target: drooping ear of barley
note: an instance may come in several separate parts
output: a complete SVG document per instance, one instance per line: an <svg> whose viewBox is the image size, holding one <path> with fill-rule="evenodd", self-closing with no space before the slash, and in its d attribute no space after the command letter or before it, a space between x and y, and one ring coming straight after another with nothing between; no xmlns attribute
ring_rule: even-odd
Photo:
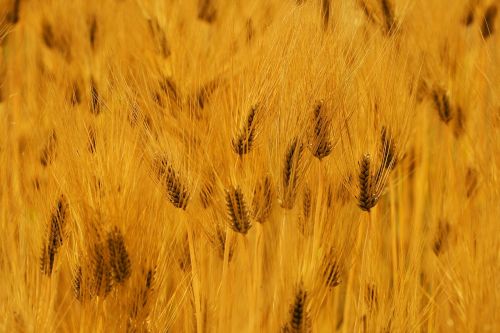
<svg viewBox="0 0 500 333"><path fill-rule="evenodd" d="M84 290L85 286L84 285L82 267L78 266L74 272L73 275L72 285L73 291L75 297L78 301L82 302L84 297Z"/></svg>
<svg viewBox="0 0 500 333"><path fill-rule="evenodd" d="M490 37L495 31L495 21L497 14L498 10L496 5L493 2L486 10L484 14L483 20L481 28L481 33L484 39L486 39Z"/></svg>
<svg viewBox="0 0 500 333"><path fill-rule="evenodd" d="M281 206L286 209L292 209L295 203L299 183L302 164L303 145L298 138L294 138L289 145L285 156L283 168L282 181L283 194L281 200Z"/></svg>
<svg viewBox="0 0 500 333"><path fill-rule="evenodd" d="M273 204L274 195L273 186L270 177L266 176L263 181L259 181L256 185L254 191L252 202L252 213L253 217L257 222L262 223L266 221L269 217L271 213Z"/></svg>
<svg viewBox="0 0 500 333"><path fill-rule="evenodd" d="M108 254L106 252L106 248L104 243L100 242L97 242L92 246L89 261L89 265L91 270L90 283L90 288L91 296L98 296L103 297L107 296L112 289L112 268L110 267Z"/></svg>
<svg viewBox="0 0 500 333"><path fill-rule="evenodd" d="M74 81L71 87L71 89L69 95L69 99L72 106L75 106L80 104L82 99L80 87L78 83L79 82Z"/></svg>
<svg viewBox="0 0 500 333"><path fill-rule="evenodd" d="M324 257L322 266L324 279L326 285L330 288L334 288L338 286L342 281L342 268L341 264L335 254L335 251L331 251Z"/></svg>
<svg viewBox="0 0 500 333"><path fill-rule="evenodd" d="M295 295L294 300L290 308L290 313L288 321L283 328L283 332L292 333L310 333L312 325L311 324L311 320L309 316L308 303L308 295L306 291L301 284L297 289Z"/></svg>
<svg viewBox="0 0 500 333"><path fill-rule="evenodd" d="M185 210L187 206L188 202L190 198L190 194L188 189L186 185L182 182L180 177L177 174L166 158L160 158L156 160L155 159L153 167L156 171L156 175L166 190L168 196L171 203L177 208Z"/></svg>
<svg viewBox="0 0 500 333"><path fill-rule="evenodd" d="M380 148L381 164L382 169L393 169L397 162L397 155L395 139L394 138L388 129L384 126L381 131L381 138L380 142L381 142Z"/></svg>
<svg viewBox="0 0 500 333"><path fill-rule="evenodd" d="M54 43L55 43L54 39L54 35L52 26L49 22L45 21L42 24L42 38L44 43L46 47L50 49L54 47Z"/></svg>
<svg viewBox="0 0 500 333"><path fill-rule="evenodd" d="M368 283L366 286L364 296L365 303L369 311L372 313L378 310L379 304L379 295L378 290L376 285L372 283Z"/></svg>
<svg viewBox="0 0 500 333"><path fill-rule="evenodd" d="M101 112L101 100L97 85L94 79L95 78L91 78L90 83L90 95L91 101L90 110L92 114L98 116Z"/></svg>
<svg viewBox="0 0 500 333"><path fill-rule="evenodd" d="M19 20L19 16L21 0L13 0L12 3L10 10L7 15L7 20L12 24L16 24Z"/></svg>
<svg viewBox="0 0 500 333"><path fill-rule="evenodd" d="M441 120L445 123L448 124L452 118L452 111L448 95L444 89L436 88L432 93L433 100L436 110L437 110Z"/></svg>
<svg viewBox="0 0 500 333"><path fill-rule="evenodd" d="M390 131L384 125L381 131L380 144L378 158L378 166L373 163L374 162L370 154L364 154L359 164L358 183L358 193L357 198L359 207L364 211L370 212L370 209L374 207L377 203L384 191L390 175L396 164L399 153L397 147L395 139Z"/></svg>
<svg viewBox="0 0 500 333"><path fill-rule="evenodd" d="M57 140L56 132L53 130L49 136L47 141L40 155L40 162L43 167L46 167L52 163L56 156Z"/></svg>
<svg viewBox="0 0 500 333"><path fill-rule="evenodd" d="M161 54L164 59L168 58L171 54L171 50L165 32L161 27L157 19L153 18L148 19L148 24L149 30L153 38L154 42L157 52Z"/></svg>
<svg viewBox="0 0 500 333"><path fill-rule="evenodd" d="M392 33L394 28L395 22L394 12L393 5L390 1L391 0L380 0L380 4L384 18L386 32L387 34L391 34Z"/></svg>
<svg viewBox="0 0 500 333"><path fill-rule="evenodd" d="M214 179L213 174L210 174L202 185L199 197L203 208L206 209L212 204L213 200L214 190L215 192L214 185Z"/></svg>
<svg viewBox="0 0 500 333"><path fill-rule="evenodd" d="M231 144L233 149L235 153L241 156L249 153L253 146L256 135L256 117L257 105L253 105L247 117L246 123L242 127L236 137L232 140Z"/></svg>
<svg viewBox="0 0 500 333"><path fill-rule="evenodd" d="M230 225L233 230L239 233L243 234L247 233L251 226L250 217L242 191L239 187L233 188L226 190L226 205L230 221Z"/></svg>
<svg viewBox="0 0 500 333"><path fill-rule="evenodd" d="M171 77L165 77L159 82L160 88L163 92L174 105L179 106L181 105L182 99L181 95L177 86Z"/></svg>
<svg viewBox="0 0 500 333"><path fill-rule="evenodd" d="M95 154L97 148L96 144L96 131L94 127L90 127L88 130L88 140L87 147L88 151L92 154Z"/></svg>
<svg viewBox="0 0 500 333"><path fill-rule="evenodd" d="M129 255L126 248L124 239L118 227L114 227L108 234L107 241L111 267L113 276L115 282L119 284L125 282L129 277L131 273L131 264L130 260Z"/></svg>
<svg viewBox="0 0 500 333"><path fill-rule="evenodd" d="M51 216L50 223L48 229L48 238L43 247L41 259L41 269L43 273L49 276L52 274L56 255L58 250L63 244L64 229L67 217L67 203L65 197L61 196L57 203L55 210Z"/></svg>
<svg viewBox="0 0 500 333"><path fill-rule="evenodd" d="M92 50L95 50L96 46L96 42L98 29L97 19L95 15L92 15L89 20L89 26L88 30L89 42Z"/></svg>
<svg viewBox="0 0 500 333"><path fill-rule="evenodd" d="M331 3L330 5L330 0L322 0L321 3L321 14L323 23L323 27L325 30L327 29L330 17L330 9Z"/></svg>
<svg viewBox="0 0 500 333"><path fill-rule="evenodd" d="M299 229L302 234L306 236L310 233L311 229L311 225L310 220L311 222L312 208L312 195L310 187L304 187L302 202L302 215L299 219Z"/></svg>
<svg viewBox="0 0 500 333"><path fill-rule="evenodd" d="M373 196L372 189L373 187L371 175L371 158L369 154L365 154L359 164L359 173L358 177L359 185L358 206L363 210L369 212L376 202Z"/></svg>
<svg viewBox="0 0 500 333"><path fill-rule="evenodd" d="M445 250L448 239L450 233L451 227L448 221L444 220L445 219L440 219L439 221L438 228L434 241L432 248L434 253L438 256L439 255Z"/></svg>
<svg viewBox="0 0 500 333"><path fill-rule="evenodd" d="M374 177L373 183L375 187L374 190L376 191L378 187L385 187L385 181L384 177L388 175L396 165L397 161L397 156L396 145L393 137L389 130L384 126L381 132L381 138L380 142L379 155L380 163Z"/></svg>
<svg viewBox="0 0 500 333"><path fill-rule="evenodd" d="M189 105L195 108L203 110L209 101L210 98L221 84L220 80L216 78L204 84L189 97L188 96L188 101ZM198 119L201 114L195 113Z"/></svg>
<svg viewBox="0 0 500 333"><path fill-rule="evenodd" d="M212 23L216 20L217 16L217 11L214 4L212 0L198 0L198 17L199 19L207 22L208 23Z"/></svg>
<svg viewBox="0 0 500 333"><path fill-rule="evenodd" d="M469 198L473 197L477 190L478 186L478 172L476 169L472 168L468 168L465 179L466 189L466 197Z"/></svg>
<svg viewBox="0 0 500 333"><path fill-rule="evenodd" d="M331 152L333 148L333 145L331 141L330 136L331 121L325 113L325 106L322 101L318 101L314 107L313 116L313 127L312 131L310 147L313 155L320 160L328 156Z"/></svg>

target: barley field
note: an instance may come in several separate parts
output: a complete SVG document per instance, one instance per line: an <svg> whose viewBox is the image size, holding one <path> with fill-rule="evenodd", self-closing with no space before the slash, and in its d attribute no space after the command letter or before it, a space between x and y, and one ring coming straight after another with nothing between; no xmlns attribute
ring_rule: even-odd
<svg viewBox="0 0 500 333"><path fill-rule="evenodd" d="M500 332L500 30L500 1L494 0L66 0L0 0L0 332L464 332Z"/></svg>

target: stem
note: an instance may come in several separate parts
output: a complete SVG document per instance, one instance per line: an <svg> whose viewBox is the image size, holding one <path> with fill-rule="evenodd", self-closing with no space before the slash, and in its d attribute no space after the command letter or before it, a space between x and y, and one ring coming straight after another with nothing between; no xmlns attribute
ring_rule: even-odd
<svg viewBox="0 0 500 333"><path fill-rule="evenodd" d="M255 281L251 274L248 274L248 279L244 280L246 284L246 289L249 293L246 295L249 299L248 301L250 305L248 308L248 329L251 333L254 325L255 319L253 292L255 287L254 285ZM246 260L247 268L247 272L251 272L253 268L251 258L251 253L247 236L243 235L237 237L243 237L243 243Z"/></svg>
<svg viewBox="0 0 500 333"><path fill-rule="evenodd" d="M399 210L399 215L400 217L398 226L399 250L400 252L404 253L405 249L404 245L405 225L405 218L404 203L403 188L402 181L401 182L398 186ZM402 180L403 178L401 174L402 170L398 168L398 180ZM400 261L399 266L401 269L401 263Z"/></svg>
<svg viewBox="0 0 500 333"><path fill-rule="evenodd" d="M323 192L323 175L321 161L318 165L318 170L317 199L313 223L313 247L311 255L311 262L315 262L313 256L315 255L315 251L319 248L318 244L320 241L321 232L320 228L322 220L321 215L321 208Z"/></svg>
<svg viewBox="0 0 500 333"><path fill-rule="evenodd" d="M393 183L391 181L389 184L390 189L389 190L390 202L391 236L391 242L392 264L392 276L393 284L395 284L397 275L398 267L398 261L397 238L397 229L396 222L397 224L395 196Z"/></svg>
<svg viewBox="0 0 500 333"><path fill-rule="evenodd" d="M339 300L339 296L340 294L338 290L337 289L334 293L333 308L333 313L332 322L334 326L335 328L339 320L338 317Z"/></svg>
<svg viewBox="0 0 500 333"><path fill-rule="evenodd" d="M273 309L274 307L274 300L278 300L278 288L283 284L284 276L284 264L283 260L284 254L284 245L285 237L284 237L286 221L287 220L288 210L284 208L282 222L279 238L279 259L278 257L279 263L279 271L277 272L279 275L279 282L281 283L276 283L275 286L273 300Z"/></svg>
<svg viewBox="0 0 500 333"><path fill-rule="evenodd" d="M285 233L286 223L288 212L289 211L285 209L283 216L281 229L280 234L280 261L280 270L281 276L283 276L284 266L284 257L285 239Z"/></svg>
<svg viewBox="0 0 500 333"><path fill-rule="evenodd" d="M187 228L189 248L190 254L190 258L192 270L192 282L194 297L195 304L195 308L196 314L195 312L197 332L199 333L203 332L202 321L201 305L200 298L200 291L198 270L196 260L194 248L193 235L191 224L189 222L185 213L186 212L182 212L185 224Z"/></svg>
<svg viewBox="0 0 500 333"><path fill-rule="evenodd" d="M253 282L254 280L253 302L254 315L253 313L254 320L254 326L253 331L255 332L259 331L258 326L258 318L260 318L260 311L259 296L258 298L259 293L261 278L261 264L260 266L262 255L262 248L261 244L262 234L262 226L259 224L255 226L256 234L255 250L253 266L254 275Z"/></svg>
<svg viewBox="0 0 500 333"><path fill-rule="evenodd" d="M376 220L375 213L376 211L374 206L368 214L368 219L364 237L362 253L361 254L361 259L360 276L360 280L363 281L362 279L366 276L365 261L367 255L366 254L367 245L370 241L369 237L370 233L371 224ZM361 283L359 284L358 299L358 304L361 304L363 301L363 284ZM356 324L355 326L355 332L356 330Z"/></svg>
<svg viewBox="0 0 500 333"><path fill-rule="evenodd" d="M349 272L348 279L346 286L346 294L344 303L343 322L342 327L343 325L342 331L343 333L352 332L348 328L350 316L350 312L352 292L353 288L351 288L353 283L354 275L356 266L357 265L353 264ZM358 257L361 244L361 239L363 232L363 223L359 223L358 227L358 231L356 235L355 248L353 254L354 258ZM368 219L368 223L370 223L371 218L369 213Z"/></svg>
<svg viewBox="0 0 500 333"><path fill-rule="evenodd" d="M219 328L222 323L226 323L227 313L227 307L223 306L227 303L224 302L228 287L228 282L227 284L228 278L229 263L230 243L232 238L231 236L231 232L226 232L226 236L224 246L224 256L223 260L222 279L222 286L220 296L220 300L221 298L220 304L222 304L221 308L221 317L219 317Z"/></svg>

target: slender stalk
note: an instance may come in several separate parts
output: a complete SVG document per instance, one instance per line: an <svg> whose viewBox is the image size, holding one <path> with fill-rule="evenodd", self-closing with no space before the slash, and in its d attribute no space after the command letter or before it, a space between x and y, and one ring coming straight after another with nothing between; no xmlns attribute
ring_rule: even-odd
<svg viewBox="0 0 500 333"><path fill-rule="evenodd" d="M396 283L396 280L398 268L398 263L397 234L397 224L396 207L394 187L391 181L389 185L390 209L391 231L391 243L392 265L392 277L393 283Z"/></svg>
<svg viewBox="0 0 500 333"><path fill-rule="evenodd" d="M200 294L199 277L197 264L195 254L193 235L192 227L187 218L186 212L181 212L187 229L190 257L191 266L192 270L192 282L194 295L195 307L195 312L197 332L203 332L202 321L201 305Z"/></svg>
<svg viewBox="0 0 500 333"><path fill-rule="evenodd" d="M261 266L263 254L262 239L262 235L263 231L262 229L262 225L258 224L255 226L256 234L255 249L253 265L253 270L254 274L253 279L254 284L253 289L253 305L254 323L253 332L259 331L259 327L258 327L260 315L260 304L258 295L261 287L261 272L262 266Z"/></svg>
<svg viewBox="0 0 500 333"><path fill-rule="evenodd" d="M403 186L402 182L398 184L398 195L399 201L398 199L399 217L398 230L399 246L399 250L402 254L405 250L404 244L405 228L405 223L406 219L404 207L404 203ZM403 179L403 177L401 173L402 172L399 168L398 171L398 178L396 179ZM401 268L402 263L399 263L399 268Z"/></svg>
<svg viewBox="0 0 500 333"><path fill-rule="evenodd" d="M351 313L351 300L353 292L354 275L356 268L356 264L353 264L349 272L348 278L346 286L346 295L344 303L343 321L343 325L342 332L344 333L351 332L348 327ZM353 254L354 259L358 259L359 255L360 255L359 250L360 251L363 233L363 223L361 222L358 227L358 231L356 236L355 247ZM371 224L371 212L368 216L366 223L368 223L363 243L363 249L366 244L366 236L368 233L369 224ZM361 257L360 274L362 270L362 265L364 253L364 248Z"/></svg>
<svg viewBox="0 0 500 333"><path fill-rule="evenodd" d="M361 264L359 276L362 282L366 274L365 265L367 254L367 244L369 251L370 241L370 231L372 223L377 220L375 216L376 210L374 206L368 214L368 219L364 236L363 247L361 254ZM358 304L362 304L363 300L363 285L361 282L359 286L358 297ZM355 326L355 332L356 330L356 324Z"/></svg>
<svg viewBox="0 0 500 333"><path fill-rule="evenodd" d="M340 293L339 293L337 289L336 290L334 295L333 304L333 314L332 321L333 325L337 325L339 319L338 318L339 300Z"/></svg>
<svg viewBox="0 0 500 333"><path fill-rule="evenodd" d="M318 249L320 241L321 232L320 228L322 220L321 216L321 212L323 197L323 169L320 161L318 164L318 170L317 199L315 207L315 213L313 217L314 218L313 229L313 250L311 255L313 256L315 255L314 250ZM313 257L310 259L313 260Z"/></svg>
<svg viewBox="0 0 500 333"><path fill-rule="evenodd" d="M275 287L274 296L274 300L278 299L278 288L283 285L284 281L284 272L285 270L284 265L284 261L285 235L284 237L285 232L288 210L284 208L282 222L280 233L279 246L279 272L278 270L279 278L279 283L276 283Z"/></svg>
<svg viewBox="0 0 500 333"><path fill-rule="evenodd" d="M228 307L225 306L226 302L224 300L227 294L229 288L228 283L229 258L230 250L230 242L232 241L231 232L226 232L226 236L225 240L223 264L222 275L222 283L221 281L222 286L220 294L220 304L222 304L219 319L219 330L223 324L226 323Z"/></svg>
<svg viewBox="0 0 500 333"><path fill-rule="evenodd" d="M253 328L255 322L254 301L255 303L254 296L255 281L254 274L248 274L248 279L244 280L246 284L246 291L248 291L247 295L249 299L248 301L250 306L248 308L248 318L249 318L247 327L249 332L253 332L252 328ZM243 241L241 242L243 243L246 260L246 271L250 272L254 271L253 263L251 259L251 250L249 244L248 237L241 235L237 235L237 237L241 237Z"/></svg>
<svg viewBox="0 0 500 333"><path fill-rule="evenodd" d="M351 332L348 328L349 323L350 307L352 290L352 286L355 268L355 265L352 266L349 272L348 279L346 285L346 294L344 302L343 320L341 321L343 322L342 327L343 325L342 332L344 333Z"/></svg>

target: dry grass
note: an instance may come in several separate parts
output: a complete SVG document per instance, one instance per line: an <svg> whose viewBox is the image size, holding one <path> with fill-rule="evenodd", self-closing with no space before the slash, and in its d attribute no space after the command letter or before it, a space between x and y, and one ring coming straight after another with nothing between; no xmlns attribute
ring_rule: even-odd
<svg viewBox="0 0 500 333"><path fill-rule="evenodd" d="M277 0L265 1L189 0L121 1L3 0L0 4L0 231L0 332L18 332L493 332L500 332L500 241L500 64L499 1L391 0Z"/></svg>

